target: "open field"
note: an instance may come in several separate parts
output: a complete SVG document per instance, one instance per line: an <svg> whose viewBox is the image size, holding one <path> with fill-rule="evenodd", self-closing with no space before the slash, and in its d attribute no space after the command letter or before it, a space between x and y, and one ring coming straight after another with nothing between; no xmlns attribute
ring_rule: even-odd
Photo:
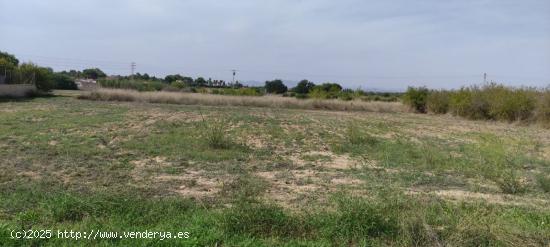
<svg viewBox="0 0 550 247"><path fill-rule="evenodd" d="M72 245L93 246L120 245L260 246L550 246L550 131L539 127L480 121L471 121L443 115L423 115L394 110L381 112L358 111L354 112L278 108L265 107L209 106L147 103L152 102L176 103L181 99L166 93L175 101L129 100L133 102L108 102L77 99L74 92L64 96L0 103L0 246ZM110 239L92 240L42 239L20 240L9 239L11 229L65 229L79 231L189 231L189 239ZM381 103L392 109L400 109L393 103Z"/></svg>

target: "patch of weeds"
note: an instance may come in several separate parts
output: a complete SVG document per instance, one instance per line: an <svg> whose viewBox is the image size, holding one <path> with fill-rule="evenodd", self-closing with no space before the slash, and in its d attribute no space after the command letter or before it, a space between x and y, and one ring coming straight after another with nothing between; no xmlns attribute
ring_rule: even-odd
<svg viewBox="0 0 550 247"><path fill-rule="evenodd" d="M510 194L517 194L525 192L526 188L525 187L521 182L518 177L516 171L515 171L511 169L507 169L507 170L500 172L502 173L498 177L494 179L496 184L500 188L503 193Z"/></svg>
<svg viewBox="0 0 550 247"><path fill-rule="evenodd" d="M537 181L541 189L547 193L550 193L550 176L542 174L539 174L536 178Z"/></svg>
<svg viewBox="0 0 550 247"><path fill-rule="evenodd" d="M359 198L341 197L337 199L337 214L333 215L333 234L343 239L361 239L367 236L371 237L388 236L395 235L398 231L398 222L399 214L397 205L391 202L372 200L366 200Z"/></svg>
<svg viewBox="0 0 550 247"><path fill-rule="evenodd" d="M197 186L197 184L198 184L196 179L186 179L188 180L184 180L183 183L186 187L191 188Z"/></svg>
<svg viewBox="0 0 550 247"><path fill-rule="evenodd" d="M500 246L503 244L497 231L494 229L497 225L493 214L492 210L481 208L461 208L461 210L457 212L461 217L453 228L454 232L449 237L449 242L457 244L459 246Z"/></svg>
<svg viewBox="0 0 550 247"><path fill-rule="evenodd" d="M80 221L88 215L90 215L93 209L92 206L86 203L78 197L67 194L61 194L58 196L52 197L47 206L50 210L51 216L55 221L60 222L68 221L73 222Z"/></svg>
<svg viewBox="0 0 550 247"><path fill-rule="evenodd" d="M302 155L301 158L302 160L312 162L328 162L332 160L332 157L331 157L327 155L323 155L319 154L315 155L309 154L305 154L307 155Z"/></svg>
<svg viewBox="0 0 550 247"><path fill-rule="evenodd" d="M244 174L237 177L231 181L223 184L220 193L224 196L232 200L239 201L254 201L260 194L264 192L267 186L266 182L261 179L260 178Z"/></svg>
<svg viewBox="0 0 550 247"><path fill-rule="evenodd" d="M378 141L377 139L367 133L363 133L360 128L357 122L349 122L346 131L346 138L347 142L353 145L374 145L379 142Z"/></svg>
<svg viewBox="0 0 550 247"><path fill-rule="evenodd" d="M3 183L8 182L15 179L17 177L16 173L11 169L6 168L8 167L2 167L4 168L0 169L0 183Z"/></svg>
<svg viewBox="0 0 550 247"><path fill-rule="evenodd" d="M507 157L504 160L505 163L502 169L496 172L496 176L494 180L503 193L510 194L517 194L522 193L526 191L526 187L525 186L520 179L513 159Z"/></svg>
<svg viewBox="0 0 550 247"><path fill-rule="evenodd" d="M208 121L204 118L202 119L203 127L203 131L204 137L209 147L216 149L227 149L231 147L233 143L227 135L226 131L228 127L229 122L223 118L216 118L212 120Z"/></svg>
<svg viewBox="0 0 550 247"><path fill-rule="evenodd" d="M296 185L301 186L313 184L314 182L311 177L306 177L308 178L298 179L296 181Z"/></svg>
<svg viewBox="0 0 550 247"><path fill-rule="evenodd" d="M236 205L224 215L223 224L224 230L230 234L260 237L285 237L287 238L307 235L310 230L309 224L301 217L292 215L288 213L281 207L274 205L259 203L241 203Z"/></svg>

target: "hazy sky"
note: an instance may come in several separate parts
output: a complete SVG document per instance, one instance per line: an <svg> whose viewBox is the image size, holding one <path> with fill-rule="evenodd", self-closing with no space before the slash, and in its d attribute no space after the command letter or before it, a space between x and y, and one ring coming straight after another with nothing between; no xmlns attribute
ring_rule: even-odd
<svg viewBox="0 0 550 247"><path fill-rule="evenodd" d="M230 80L232 69L238 69L237 77L242 81L275 79L298 80L305 78L318 82L333 81L350 87L402 89L409 85L426 85L430 87L452 87L483 82L483 72L488 73L489 79L513 85L550 86L550 0L395 0L391 1L343 0L237 0L230 1L196 0L47 0L0 0L0 50L14 54L24 61L31 61L60 70L96 66L111 74L130 74L130 62L137 62L137 72L162 76L173 73Z"/></svg>

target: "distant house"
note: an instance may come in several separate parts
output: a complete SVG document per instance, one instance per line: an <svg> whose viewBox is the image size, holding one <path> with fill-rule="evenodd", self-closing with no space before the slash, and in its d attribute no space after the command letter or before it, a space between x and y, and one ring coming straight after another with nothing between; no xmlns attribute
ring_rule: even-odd
<svg viewBox="0 0 550 247"><path fill-rule="evenodd" d="M76 79L75 82L79 90L92 90L98 88L98 84L96 80L90 79Z"/></svg>

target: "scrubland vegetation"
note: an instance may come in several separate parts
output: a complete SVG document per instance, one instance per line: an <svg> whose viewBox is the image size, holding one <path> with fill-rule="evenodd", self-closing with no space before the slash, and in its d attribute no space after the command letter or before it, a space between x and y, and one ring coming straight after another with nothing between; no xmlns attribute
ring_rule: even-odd
<svg viewBox="0 0 550 247"><path fill-rule="evenodd" d="M464 87L458 90L430 90L426 88L409 88L404 97L404 102L417 112L422 113L430 112L437 114L444 114L448 113L469 119L478 120L494 120L512 122L516 121L530 123L537 122L547 126L550 124L550 89L521 88L513 88L502 85L492 83L481 86L476 86Z"/></svg>
<svg viewBox="0 0 550 247"><path fill-rule="evenodd" d="M117 99L124 102L80 100L73 97L53 97L0 103L0 238L1 246L84 246L129 245L252 246L547 246L550 242L550 132L536 125L514 126L503 122L471 121L447 115L367 112L317 111L264 107L228 107L228 99L236 101L257 98L159 92L140 93L120 90L100 90L92 97ZM189 231L190 239L107 239L79 241L64 239L15 240L8 236L13 229L57 229L119 231ZM307 101L280 97L257 97L270 101L262 104L280 104L278 100ZM188 105L189 101L207 100L214 102L212 106ZM167 103L185 102L185 104L156 104L148 102Z"/></svg>

